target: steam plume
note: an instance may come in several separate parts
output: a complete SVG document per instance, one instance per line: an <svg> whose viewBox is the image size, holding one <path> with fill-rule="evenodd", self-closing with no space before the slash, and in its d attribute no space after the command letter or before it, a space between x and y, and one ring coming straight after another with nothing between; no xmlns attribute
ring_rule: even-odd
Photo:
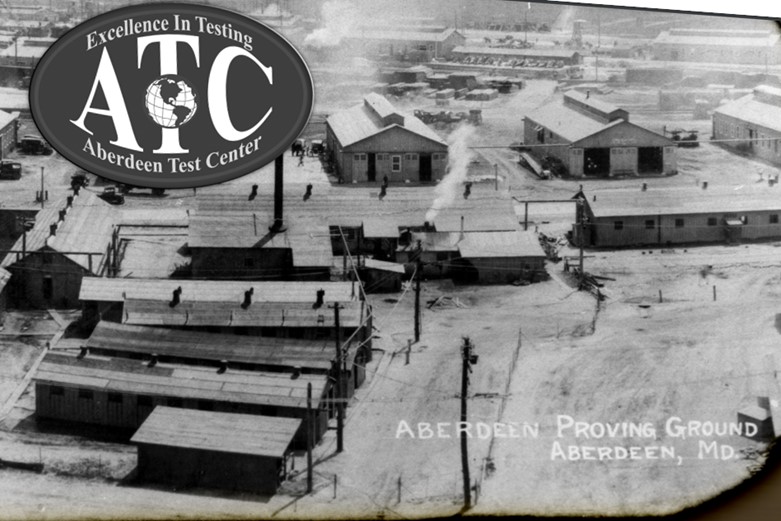
<svg viewBox="0 0 781 521"><path fill-rule="evenodd" d="M449 146L448 155L448 172L435 188L435 199L431 207L426 214L425 220L432 224L440 210L450 205L460 194L462 185L467 177L468 166L474 154L469 144L476 128L467 124L463 124L451 133L447 140Z"/></svg>
<svg viewBox="0 0 781 521"><path fill-rule="evenodd" d="M304 41L304 45L316 48L333 47L339 45L342 39L352 32L358 23L359 19L359 14L353 4L347 1L341 0L333 0L324 3L322 9L322 14L324 26L315 30L307 36Z"/></svg>

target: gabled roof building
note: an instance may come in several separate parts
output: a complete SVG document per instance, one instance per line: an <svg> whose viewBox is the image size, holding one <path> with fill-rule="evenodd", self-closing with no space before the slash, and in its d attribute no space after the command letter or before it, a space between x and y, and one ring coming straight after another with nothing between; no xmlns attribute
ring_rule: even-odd
<svg viewBox="0 0 781 521"><path fill-rule="evenodd" d="M560 162L572 177L603 177L649 175L670 175L677 172L676 145L672 140L630 122L628 111L592 97L587 93L572 91L564 94L563 100L542 106L524 117L524 143L532 147L531 152L538 157L551 156Z"/></svg>
<svg viewBox="0 0 781 521"><path fill-rule="evenodd" d="M776 164L781 164L781 99L781 89L768 86L757 86L752 93L723 105L714 110L712 135L714 140L723 140L722 146L744 153L748 153Z"/></svg>
<svg viewBox="0 0 781 521"><path fill-rule="evenodd" d="M401 113L381 95L373 93L364 97L363 102L351 108L331 115L326 122L326 143L335 163L337 174L345 183L361 182L380 183L387 177L390 182L433 182L442 179L446 172L448 146L435 132L414 116Z"/></svg>

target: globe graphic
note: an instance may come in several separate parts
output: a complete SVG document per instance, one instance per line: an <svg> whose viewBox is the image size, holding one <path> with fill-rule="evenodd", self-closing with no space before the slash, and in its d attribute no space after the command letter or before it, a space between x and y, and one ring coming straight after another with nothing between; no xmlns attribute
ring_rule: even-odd
<svg viewBox="0 0 781 521"><path fill-rule="evenodd" d="M197 109L197 95L192 87L184 78L174 75L164 75L153 81L146 89L145 103L148 114L159 126L166 128L178 128L190 121Z"/></svg>

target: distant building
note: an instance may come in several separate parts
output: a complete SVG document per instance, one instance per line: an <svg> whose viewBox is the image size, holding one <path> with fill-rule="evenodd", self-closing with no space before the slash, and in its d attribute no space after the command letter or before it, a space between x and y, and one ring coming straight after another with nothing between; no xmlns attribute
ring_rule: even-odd
<svg viewBox="0 0 781 521"><path fill-rule="evenodd" d="M727 148L751 154L776 164L781 164L781 146L779 142L781 138L781 89L767 86L758 86L752 93L723 105L714 110L712 135L714 140L725 140L721 145Z"/></svg>
<svg viewBox="0 0 781 521"><path fill-rule="evenodd" d="M411 234L409 242L400 247L396 257L399 262L413 263L420 254L425 276L452 278L464 283L483 284L506 284L521 280L536 281L547 278L545 267L546 256L535 233L515 230L511 231L477 232L424 232Z"/></svg>
<svg viewBox="0 0 781 521"><path fill-rule="evenodd" d="M781 63L781 36L777 30L729 30L707 29L674 28L663 32L652 42L653 57L657 60L674 61L728 63L746 65L773 65Z"/></svg>
<svg viewBox="0 0 781 521"><path fill-rule="evenodd" d="M586 245L597 247L629 247L649 245L661 246L700 243L738 242L744 240L764 240L781 238L781 187L763 185L739 190L711 187L706 189L694 188L656 189L618 190L580 195L585 207L585 226L582 212L577 213L577 224L573 226L573 235L579 242L582 232Z"/></svg>
<svg viewBox="0 0 781 521"><path fill-rule="evenodd" d="M68 199L66 203L54 204L38 212L32 229L21 236L14 245L12 253L8 253L0 265L12 273L8 288L9 306L16 307L48 308L53 307L71 307L77 304L83 276L102 276L108 273L116 260L115 239L112 208L91 192L82 190L79 195Z"/></svg>
<svg viewBox="0 0 781 521"><path fill-rule="evenodd" d="M381 95L374 93L365 96L361 105L330 115L326 122L326 143L333 156L338 175L345 183L360 182L381 183L386 176L390 182L401 183L408 181L428 183L442 179L446 173L448 146L437 134L416 117L399 112Z"/></svg>
<svg viewBox="0 0 781 521"><path fill-rule="evenodd" d="M158 406L129 440L138 447L137 477L142 481L160 483L177 488L200 487L243 491L258 494L270 495L275 493L280 483L285 480L292 469L292 440L303 424L301 419L207 411Z"/></svg>
<svg viewBox="0 0 781 521"><path fill-rule="evenodd" d="M563 101L550 103L541 107L524 117L524 143L533 147L530 151L537 157L552 156L573 177L611 177L621 175L669 175L677 172L675 141L629 122L629 115L627 111L611 104L595 99L588 93L571 91L564 94Z"/></svg>
<svg viewBox="0 0 781 521"><path fill-rule="evenodd" d="M359 28L345 38L344 45L368 54L419 62L426 62L435 59L448 57L454 48L466 44L466 38L459 32L452 28L433 28L419 27L414 30L388 30L387 25L381 28L367 27Z"/></svg>
<svg viewBox="0 0 781 521"><path fill-rule="evenodd" d="M0 50L0 65L7 65L28 67L32 68L36 65L43 55L54 42L55 38L43 37L18 37L14 43L4 49ZM37 22L27 22L31 24Z"/></svg>
<svg viewBox="0 0 781 521"><path fill-rule="evenodd" d="M19 114L18 112L7 112L0 109L0 159L5 158L16 146L18 140Z"/></svg>
<svg viewBox="0 0 781 521"><path fill-rule="evenodd" d="M473 63L478 65L491 59L491 64L516 67L560 68L566 66L581 65L583 59L581 54L575 50L541 48L519 49L508 47L463 46L453 49L452 54L454 60L464 63Z"/></svg>

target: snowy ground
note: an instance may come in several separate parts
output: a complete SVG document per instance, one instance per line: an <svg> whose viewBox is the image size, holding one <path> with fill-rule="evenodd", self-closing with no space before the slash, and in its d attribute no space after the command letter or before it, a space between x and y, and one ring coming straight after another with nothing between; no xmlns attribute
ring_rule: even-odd
<svg viewBox="0 0 781 521"><path fill-rule="evenodd" d="M735 449L737 459L698 458L700 438L677 439L664 432L664 422L671 416L700 421L735 422L737 411L760 395L776 394L772 349L778 334L775 304L781 292L776 242L735 247L715 246L669 250L587 251L586 270L605 277L605 300L598 311L594 297L574 290L560 263L547 265L553 279L526 287L458 287L435 281L424 282L423 303L442 295L458 299L459 306L424 310L422 340L413 346L409 365L402 351L412 334L412 292L370 296L379 330L368 380L349 407L344 453L336 455L333 431L316 449L315 492L303 495L305 475L299 473L273 498L199 491L174 492L127 482L136 461L133 447L91 440L66 433L39 432L32 420L33 396L24 384L46 344L62 327L40 315L25 329L24 316L5 320L0 388L5 414L0 425L0 450L4 458L45 463L43 475L2 468L0 475L4 518L42 518L56 517L105 518L108 513L123 517L351 517L451 515L461 510L460 446L451 426L429 439L411 438L399 425L419 426L458 421L461 336L470 336L480 358L471 376L469 415L471 421L539 424L538 436L473 438L469 444L472 479L479 484L475 513L665 513L702 501L746 478L756 461L747 457L762 445L735 435L716 440ZM523 113L557 97L553 82L533 81L522 91L487 102L454 102L447 110L482 109L484 123L473 146L497 146L477 149L472 176L491 174L496 163L500 188L519 198L570 198L583 183L588 190L636 187L643 181L655 186L688 186L702 181L729 186L757 183L761 169L766 177L780 171L760 161L744 159L706 142L698 149L679 149L679 175L647 180L539 180L520 167L507 145L520 139ZM26 158L23 180L2 182L1 204L33 203L42 165L51 199L66 193L73 166L55 155ZM552 455L556 441L563 446L668 446L674 448L676 459L565 461ZM656 428L653 436L592 440L555 432L559 414L590 423L649 422ZM127 208L193 208L193 190L175 190L158 199L142 192L127 197ZM570 227L573 213L558 207L531 210L531 224L558 235ZM286 180L291 183L329 183L318 161L307 158L302 166L286 155ZM680 115L655 113L640 103L633 121L657 130L670 121L682 126ZM256 183L271 190L273 165L230 183L241 191ZM345 86L341 96L335 91L318 101L324 113L360 100ZM434 109L433 99L398 100L402 109ZM653 100L648 91L626 91L604 98ZM706 141L709 122L684 120L685 126L700 128ZM477 189L493 190L492 179ZM297 456L297 470L302 471L304 459Z"/></svg>

